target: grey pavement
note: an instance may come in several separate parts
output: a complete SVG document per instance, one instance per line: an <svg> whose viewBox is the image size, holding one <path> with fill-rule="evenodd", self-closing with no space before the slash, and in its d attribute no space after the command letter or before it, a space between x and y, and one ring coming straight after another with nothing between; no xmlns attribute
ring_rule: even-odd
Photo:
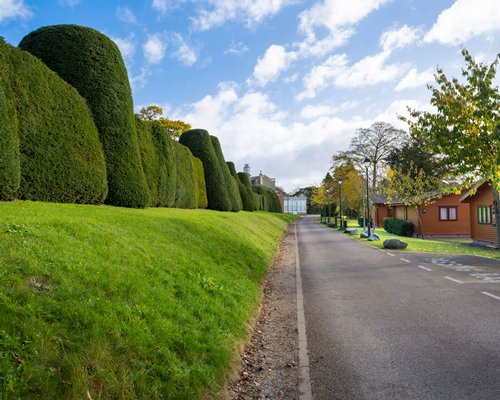
<svg viewBox="0 0 500 400"><path fill-rule="evenodd" d="M313 398L350 400L365 399L400 399L475 400L500 399L500 278L500 262L466 256L433 255L383 251L370 247L317 223L314 217L305 217L298 224L299 250Z"/></svg>

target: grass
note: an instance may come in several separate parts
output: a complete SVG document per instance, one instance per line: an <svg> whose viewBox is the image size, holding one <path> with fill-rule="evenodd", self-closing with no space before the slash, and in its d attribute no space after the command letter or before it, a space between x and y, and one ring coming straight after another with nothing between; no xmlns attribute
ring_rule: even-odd
<svg viewBox="0 0 500 400"><path fill-rule="evenodd" d="M462 243L472 243L472 240L451 238L449 239L426 239L424 240L420 238L401 237L400 239L408 243L408 247L404 250L400 251L415 252L424 252L444 254L466 254L477 255L496 259L500 259L500 250L468 246L461 244ZM360 235L352 236L361 241L374 247L383 248L383 241L386 239L397 236L386 232L383 228L376 228L376 232L380 237L380 241L369 242L365 239L358 238ZM358 220L348 220L348 227L357 228L361 229L358 224Z"/></svg>
<svg viewBox="0 0 500 400"><path fill-rule="evenodd" d="M25 202L0 203L0 399L200 399L210 390L216 390L222 382L238 342L246 336L246 323L258 307L261 283L276 252L279 240L292 217L281 214L259 213L224 213L200 210L156 209L137 210L113 207Z"/></svg>

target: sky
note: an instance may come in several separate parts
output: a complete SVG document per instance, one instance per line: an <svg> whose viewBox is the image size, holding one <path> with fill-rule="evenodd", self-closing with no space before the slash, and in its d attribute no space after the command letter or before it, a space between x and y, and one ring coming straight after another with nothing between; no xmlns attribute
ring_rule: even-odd
<svg viewBox="0 0 500 400"><path fill-rule="evenodd" d="M369 127L374 121L384 121L407 131L407 127L397 116L406 114L406 107L422 110L429 110L430 92L425 85L435 82L433 76L439 66L449 76L459 77L464 63L461 49L466 48L477 60L490 64L500 49L500 0L135 0L0 0L0 36L15 47L25 35L39 27L58 24L77 24L94 28L110 37L120 48L129 74L136 113L141 107L154 104L162 107L166 117L186 121L194 128L203 128L219 138L226 160L235 162L238 172L248 163L253 176L262 173L276 179L276 184L291 192L300 187L320 184L331 165L331 158L336 152L347 149L356 129Z"/></svg>

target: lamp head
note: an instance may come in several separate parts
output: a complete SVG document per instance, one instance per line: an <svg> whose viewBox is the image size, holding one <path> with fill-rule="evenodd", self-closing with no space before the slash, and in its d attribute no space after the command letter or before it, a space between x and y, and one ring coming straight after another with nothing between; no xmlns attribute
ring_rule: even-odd
<svg viewBox="0 0 500 400"><path fill-rule="evenodd" d="M364 160L363 159L363 163L366 169L367 168L370 166L371 160L367 157L366 156Z"/></svg>

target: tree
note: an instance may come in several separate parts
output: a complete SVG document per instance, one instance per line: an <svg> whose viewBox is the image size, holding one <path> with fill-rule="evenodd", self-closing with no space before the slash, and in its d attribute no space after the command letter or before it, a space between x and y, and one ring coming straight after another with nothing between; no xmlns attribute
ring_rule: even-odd
<svg viewBox="0 0 500 400"><path fill-rule="evenodd" d="M407 170L397 167L388 170L388 176L384 186L384 193L388 196L387 201L389 204L396 200L402 203L406 206L414 207L419 226L419 232L424 240L424 228L420 213L420 207L425 207L437 201L442 195L442 181L438 178L427 175L424 169L418 167L411 161Z"/></svg>
<svg viewBox="0 0 500 400"><path fill-rule="evenodd" d="M187 131L191 129L191 125L183 121L179 120L172 120L163 117L163 111L162 107L155 105L151 105L143 108L139 112L139 118L146 121L155 121L162 126L165 127L170 134L172 138L178 139L182 133Z"/></svg>
<svg viewBox="0 0 500 400"><path fill-rule="evenodd" d="M462 70L462 75L466 81L462 83L456 78L448 79L442 69L438 68L435 77L437 87L431 85L427 87L432 91L431 104L437 109L433 112L410 110L411 119L401 118L409 124L412 135L430 150L444 155L446 163L454 168L454 174L468 176L469 183L476 179L484 179L491 182L496 220L497 237L500 245L500 198L499 194L500 186L500 94L498 86L494 86L497 67L500 60L500 52L490 66L476 62L465 48L462 52L466 65Z"/></svg>
<svg viewBox="0 0 500 400"><path fill-rule="evenodd" d="M351 215L358 213L363 194L363 180L357 169L356 169L352 160L347 159L340 163L331 169L331 173L333 177L333 181L336 183L333 191L336 197L339 198L339 189L338 180L342 178L342 197L343 213Z"/></svg>
<svg viewBox="0 0 500 400"><path fill-rule="evenodd" d="M377 190L379 181L381 180L381 173L385 171L379 167L381 163L384 163L391 151L402 146L408 135L404 130L397 129L390 124L385 122L375 122L368 128L361 128L357 129L355 135L351 141L349 153L352 155L354 165L361 171L365 170L362 163L366 156L369 158L371 163L371 181L370 185L373 191Z"/></svg>

